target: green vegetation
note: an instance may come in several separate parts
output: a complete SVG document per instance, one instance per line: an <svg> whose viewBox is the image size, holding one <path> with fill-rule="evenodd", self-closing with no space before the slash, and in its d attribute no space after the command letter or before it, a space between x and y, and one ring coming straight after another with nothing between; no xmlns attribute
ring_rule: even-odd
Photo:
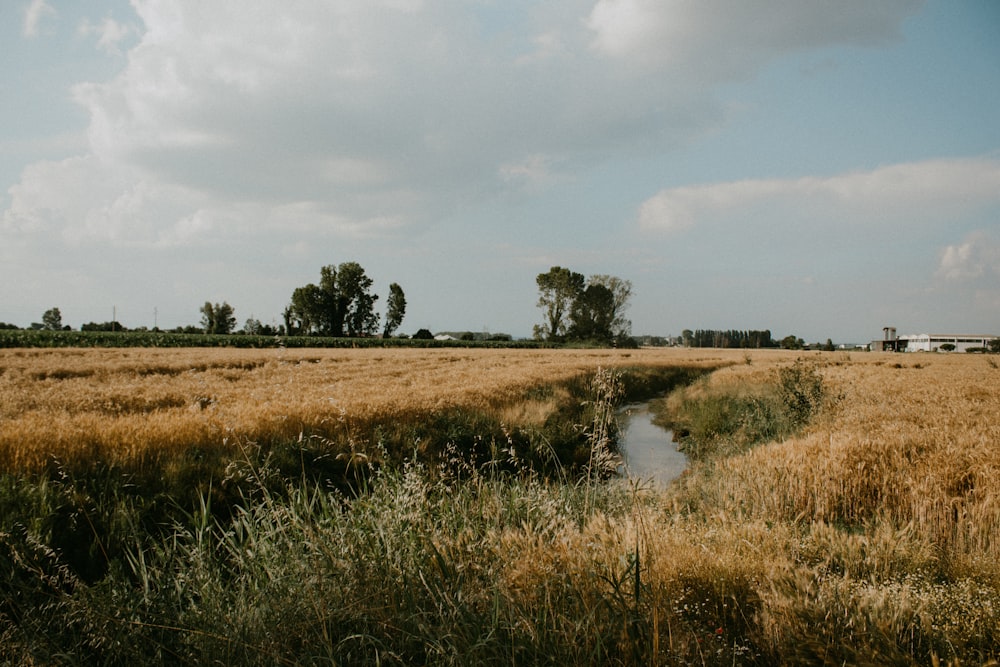
<svg viewBox="0 0 1000 667"><path fill-rule="evenodd" d="M230 333L236 328L236 319L234 315L234 309L226 302L213 304L207 300L201 309L202 317L202 326L206 334L216 334L225 335Z"/></svg>
<svg viewBox="0 0 1000 667"><path fill-rule="evenodd" d="M635 346L629 335L631 324L624 316L633 287L630 282L611 275L593 275L585 280L583 275L562 267L556 266L536 277L539 293L538 307L544 309L544 323L534 327L534 338L554 342L588 343L605 346L613 344Z"/></svg>
<svg viewBox="0 0 1000 667"><path fill-rule="evenodd" d="M771 330L695 330L685 329L681 335L682 344L688 347L735 348L763 348L778 347L779 343L773 340Z"/></svg>
<svg viewBox="0 0 1000 667"><path fill-rule="evenodd" d="M286 332L293 335L304 335L313 333L333 337L351 337L372 336L378 331L380 316L374 312L374 306L379 297L370 291L373 281L358 262L346 262L337 266L329 265L321 268L319 285L310 283L293 291L290 304L284 312ZM387 328L393 330L399 326L405 313L405 299L399 284L393 283L390 295L389 310L387 314Z"/></svg>
<svg viewBox="0 0 1000 667"><path fill-rule="evenodd" d="M680 388L670 397L653 402L651 407L657 415L656 421L665 427L673 429L682 451L694 461L708 461L741 453L758 444L788 437L802 428L821 407L827 398L821 375L815 365L799 360L792 365L778 369L770 381L751 385L736 385L720 390L709 387L706 379L689 387Z"/></svg>
<svg viewBox="0 0 1000 667"><path fill-rule="evenodd" d="M59 331L0 329L0 347L11 348L52 347L179 347L291 348L312 347L340 348L381 347L510 347L533 348L552 347L543 341L480 340L437 341L432 337L394 338L390 339L374 338L340 338L317 336L271 336L238 334L232 335L139 331Z"/></svg>

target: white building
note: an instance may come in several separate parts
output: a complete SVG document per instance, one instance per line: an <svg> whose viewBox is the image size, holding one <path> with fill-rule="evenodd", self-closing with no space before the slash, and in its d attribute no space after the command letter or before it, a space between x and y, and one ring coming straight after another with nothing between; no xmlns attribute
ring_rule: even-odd
<svg viewBox="0 0 1000 667"><path fill-rule="evenodd" d="M899 336L899 349L909 352L926 352L939 351L944 344L954 345L954 351L964 352L971 348L985 348L989 346L991 341L996 340L998 336L988 335L948 334L920 334L916 335L907 335Z"/></svg>

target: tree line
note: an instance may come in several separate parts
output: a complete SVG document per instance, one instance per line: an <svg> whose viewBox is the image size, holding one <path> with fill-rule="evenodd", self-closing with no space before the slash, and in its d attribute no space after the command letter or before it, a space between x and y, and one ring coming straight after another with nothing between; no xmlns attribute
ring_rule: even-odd
<svg viewBox="0 0 1000 667"><path fill-rule="evenodd" d="M170 333L201 333L221 335L240 333L255 335L354 337L393 336L403 321L406 310L406 298L401 286L394 282L390 284L384 317L374 309L380 297L372 291L373 281L358 262L349 262L321 267L319 281L295 288L282 314L283 325L269 326L251 317L238 332L235 310L228 302L205 302L200 308L201 326L176 327ZM580 342L599 344L636 345L630 337L631 322L624 316L632 290L631 282L615 276L596 274L588 278L567 268L556 266L536 277L539 294L538 306L544 310L544 322L534 327L534 339L551 343ZM41 323L32 325L32 329L63 330L59 308L47 310ZM118 321L83 324L81 331L103 332L127 331ZM414 338L434 338L430 331L421 329ZM461 338L475 340L476 336L471 333Z"/></svg>
<svg viewBox="0 0 1000 667"><path fill-rule="evenodd" d="M321 267L319 284L311 283L293 290L290 302L283 312L284 325L274 326L266 325L252 317L246 320L243 329L238 331L235 310L228 302L214 303L207 301L200 307L201 320L200 327L188 326L171 329L171 333L201 333L223 335L238 333L261 335L349 337L370 337L381 333L385 338L394 335L403 321L406 309L406 298L401 286L393 281L389 287L384 323L380 313L375 312L375 306L380 297L372 291L373 282L359 263L353 261ZM41 323L32 323L29 329L49 331L71 330L70 326L64 326L59 308L52 308L44 312ZM81 325L80 331L103 332L128 331L118 321L100 323L92 322ZM19 329L14 325L0 322L0 329Z"/></svg>
<svg viewBox="0 0 1000 667"><path fill-rule="evenodd" d="M769 348L778 347L779 343L773 340L771 330L708 330L700 329L694 330L686 329L681 333L682 344L687 347L736 348Z"/></svg>

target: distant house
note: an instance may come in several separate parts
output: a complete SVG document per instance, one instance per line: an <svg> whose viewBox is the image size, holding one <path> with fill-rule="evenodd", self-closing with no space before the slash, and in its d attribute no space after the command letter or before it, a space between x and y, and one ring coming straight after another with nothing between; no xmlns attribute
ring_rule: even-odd
<svg viewBox="0 0 1000 667"><path fill-rule="evenodd" d="M439 334L435 336L434 335L434 339L440 341L454 341L458 339L448 334Z"/></svg>

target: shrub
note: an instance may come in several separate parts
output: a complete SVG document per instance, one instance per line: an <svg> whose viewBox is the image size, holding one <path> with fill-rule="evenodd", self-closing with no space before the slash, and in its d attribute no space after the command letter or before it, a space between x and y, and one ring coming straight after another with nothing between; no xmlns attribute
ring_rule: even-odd
<svg viewBox="0 0 1000 667"><path fill-rule="evenodd" d="M819 408L824 398L824 390L822 377L815 365L806 363L799 359L792 366L780 369L778 373L778 379L779 395L794 425L801 426L807 422Z"/></svg>

